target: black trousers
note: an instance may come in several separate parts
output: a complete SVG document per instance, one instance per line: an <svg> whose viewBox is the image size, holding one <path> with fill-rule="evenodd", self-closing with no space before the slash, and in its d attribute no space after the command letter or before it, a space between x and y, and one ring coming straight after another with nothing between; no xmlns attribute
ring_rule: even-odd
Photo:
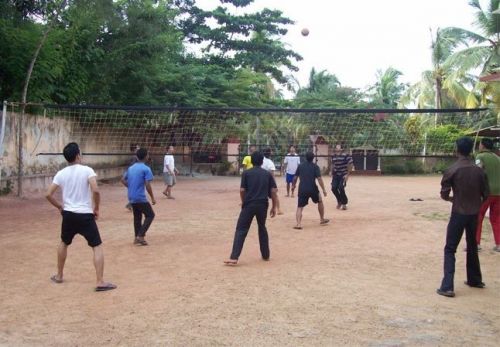
<svg viewBox="0 0 500 347"><path fill-rule="evenodd" d="M446 243L444 250L444 275L440 289L444 291L454 290L455 256L456 251L463 234L464 228L466 235L466 245L467 249L466 258L466 262L467 282L471 284L479 284L482 280L476 240L476 236L477 214L473 215L464 215L452 212L447 228Z"/></svg>
<svg viewBox="0 0 500 347"><path fill-rule="evenodd" d="M150 226L155 216L155 214L149 202L144 203L132 203L133 214L134 218L134 227L135 237L144 237ZM145 218L143 223L142 218L143 214Z"/></svg>
<svg viewBox="0 0 500 347"><path fill-rule="evenodd" d="M344 178L341 176L334 175L332 181L332 191L336 198L339 205L347 205L348 201L345 191Z"/></svg>
<svg viewBox="0 0 500 347"><path fill-rule="evenodd" d="M255 215L258 225L258 232L261 255L263 259L268 259L270 256L268 232L265 225L267 216L268 204L267 202L265 203L252 203L246 206L242 207L238 220L236 228L232 251L230 259L237 260L241 254L245 240L253 219Z"/></svg>

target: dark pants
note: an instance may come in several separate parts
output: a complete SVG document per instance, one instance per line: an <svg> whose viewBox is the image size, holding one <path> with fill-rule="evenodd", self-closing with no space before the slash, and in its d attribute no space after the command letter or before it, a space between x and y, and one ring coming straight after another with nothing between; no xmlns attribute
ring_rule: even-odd
<svg viewBox="0 0 500 347"><path fill-rule="evenodd" d="M344 178L341 176L334 175L332 181L332 191L336 198L339 205L347 205L348 201L345 191Z"/></svg>
<svg viewBox="0 0 500 347"><path fill-rule="evenodd" d="M444 275L440 289L444 291L454 290L455 256L456 251L463 234L464 228L466 233L466 239L467 251L466 260L467 282L470 284L479 284L482 279L475 235L477 222L477 214L473 215L464 215L452 212L447 228L446 245L444 249Z"/></svg>
<svg viewBox="0 0 500 347"><path fill-rule="evenodd" d="M258 224L258 232L261 254L263 259L267 259L270 257L269 242L267 230L265 224L267 216L268 203L255 203L243 207L239 216L236 228L232 251L230 259L237 260L242 252L243 245L254 216L255 216Z"/></svg>
<svg viewBox="0 0 500 347"><path fill-rule="evenodd" d="M144 203L131 203L134 217L134 227L135 237L144 237L150 226L155 216L155 215L149 202ZM142 218L143 214L145 217L144 222L142 222Z"/></svg>

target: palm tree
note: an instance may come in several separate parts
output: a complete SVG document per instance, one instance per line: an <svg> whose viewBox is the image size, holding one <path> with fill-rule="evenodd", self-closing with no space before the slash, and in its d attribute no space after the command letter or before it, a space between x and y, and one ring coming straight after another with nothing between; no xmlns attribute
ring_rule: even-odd
<svg viewBox="0 0 500 347"><path fill-rule="evenodd" d="M444 104L449 107L473 107L477 106L477 100L473 94L466 88L473 80L471 76L464 73L458 73L459 70L450 61L456 48L467 43L464 35L458 32L453 28L448 28L442 29L438 28L434 37L431 29L431 48L432 70L423 71L421 81L409 87L401 99L401 105L404 106L416 102L418 108L431 108L442 109Z"/></svg>
<svg viewBox="0 0 500 347"><path fill-rule="evenodd" d="M401 72L391 67L390 67L384 71L378 70L376 75L377 81L374 86L371 87L367 90L372 93L371 97L373 102L378 105L383 106L392 107L396 107L406 86L405 84L398 82L399 77L403 75Z"/></svg>

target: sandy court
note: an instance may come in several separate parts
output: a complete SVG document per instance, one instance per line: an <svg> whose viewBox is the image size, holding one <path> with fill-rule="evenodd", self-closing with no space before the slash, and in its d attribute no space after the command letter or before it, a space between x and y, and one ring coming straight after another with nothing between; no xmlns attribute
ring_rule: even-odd
<svg viewBox="0 0 500 347"><path fill-rule="evenodd" d="M485 290L465 286L465 255L462 242L457 253L456 298L444 298L434 293L441 280L445 231L451 204L439 199L439 176L423 177L352 177L348 185L349 207L347 211L336 210L332 192L326 199L326 217L333 220L328 226L320 226L316 205L306 206L301 231L294 230L296 199L284 197L284 177L278 177L283 215L268 220L271 245L271 262L263 262L260 258L255 224L251 228L238 267L224 267L222 261L229 255L239 208L239 177L212 177L180 178L173 191L176 200L167 200L161 193L163 187L159 177L153 185L158 202L154 207L156 218L147 236L150 247L133 246L132 214L125 209L126 190L118 184L100 184L102 196L101 216L98 222L105 249L105 278L117 284L118 290L100 293L93 292L95 277L90 250L83 238L77 237L69 249L64 284L54 284L48 279L56 270L56 248L59 241L60 215L41 196L22 200L12 197L0 197L0 282L0 346L73 346L107 345L116 346L491 346L498 346L500 335L500 253L493 252L491 229L485 222L483 250L480 254ZM423 202L410 202L409 198L422 198Z"/></svg>

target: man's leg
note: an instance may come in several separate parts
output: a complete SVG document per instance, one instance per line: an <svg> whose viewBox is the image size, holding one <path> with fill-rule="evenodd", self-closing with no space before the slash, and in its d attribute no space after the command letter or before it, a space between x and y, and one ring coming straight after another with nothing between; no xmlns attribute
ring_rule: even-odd
<svg viewBox="0 0 500 347"><path fill-rule="evenodd" d="M342 207L341 195L340 197L339 187L340 181L338 176L334 175L332 181L332 192L334 195L337 201L337 209L340 209L341 205Z"/></svg>
<svg viewBox="0 0 500 347"><path fill-rule="evenodd" d="M287 194L286 196L289 197L290 195L290 184L287 180L286 186Z"/></svg>
<svg viewBox="0 0 500 347"><path fill-rule="evenodd" d="M140 237L144 238L155 216L155 214L150 204L151 203L142 203L141 206L142 213L143 213L145 217L144 221L140 230L139 237Z"/></svg>
<svg viewBox="0 0 500 347"><path fill-rule="evenodd" d="M303 207L298 207L296 213L296 228L301 228L301 223L302 217Z"/></svg>
<svg viewBox="0 0 500 347"><path fill-rule="evenodd" d="M258 232L260 249L263 260L268 260L270 256L269 241L268 233L267 231L266 224L267 212L268 208L267 204L260 206L256 206L256 218L258 225Z"/></svg>
<svg viewBox="0 0 500 347"><path fill-rule="evenodd" d="M132 205L134 221L134 230L135 238L137 238L139 236L142 224L142 212L139 206L141 204L137 203L133 203Z"/></svg>
<svg viewBox="0 0 500 347"><path fill-rule="evenodd" d="M440 291L454 291L454 284L455 262L455 253L463 233L464 229L464 216L452 212L450 218L447 229L446 242L444 250L444 276L441 284ZM477 245L476 247L476 253L477 251Z"/></svg>
<svg viewBox="0 0 500 347"><path fill-rule="evenodd" d="M321 199L318 203L318 210L320 217L320 221L323 222L325 221L324 216L324 205L322 200Z"/></svg>
<svg viewBox="0 0 500 347"><path fill-rule="evenodd" d="M100 286L104 284L103 278L104 266L104 256L103 249L102 245L98 245L100 246L93 247L93 260L96 273L96 286Z"/></svg>
<svg viewBox="0 0 500 347"><path fill-rule="evenodd" d="M63 280L63 273L66 257L67 259L67 251L68 245L61 241L58 247L57 252L57 275L53 276L54 281L57 282L62 282Z"/></svg>
<svg viewBox="0 0 500 347"><path fill-rule="evenodd" d="M481 242L482 226L485 215L491 202L490 197L488 197L483 203L478 214L477 226L476 231L476 242L479 246ZM490 212L491 214L491 209Z"/></svg>
<svg viewBox="0 0 500 347"><path fill-rule="evenodd" d="M496 195L497 196L490 196L491 200L490 209L489 217L490 215L490 221L492 228L495 242L496 246L495 249L496 251L500 251L500 196Z"/></svg>
<svg viewBox="0 0 500 347"><path fill-rule="evenodd" d="M242 208L239 216L235 232L232 251L231 253L230 260L235 264L239 258L248 232L254 215L254 209L250 206L246 206Z"/></svg>
<svg viewBox="0 0 500 347"><path fill-rule="evenodd" d="M482 279L476 241L476 229L478 218L476 214L472 216L467 216L467 221L465 225L466 238L467 250L466 262L467 278L467 283L470 285L474 285L481 284Z"/></svg>
<svg viewBox="0 0 500 347"><path fill-rule="evenodd" d="M344 209L348 202L348 199L345 190L345 185L344 178L340 176L339 181L338 190L341 204L342 204Z"/></svg>

